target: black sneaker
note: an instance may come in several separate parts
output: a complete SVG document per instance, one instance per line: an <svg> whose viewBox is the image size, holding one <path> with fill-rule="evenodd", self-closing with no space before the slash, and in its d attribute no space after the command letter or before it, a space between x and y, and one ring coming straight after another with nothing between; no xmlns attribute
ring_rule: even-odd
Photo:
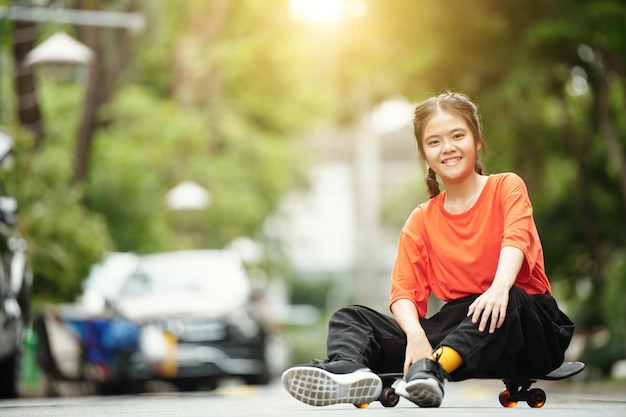
<svg viewBox="0 0 626 417"><path fill-rule="evenodd" d="M351 403L357 405L365 405L377 400L382 390L382 380L368 368L360 364L344 360L330 361L295 366L286 370L282 375L281 379L284 387L293 397L300 401L313 406L324 406L342 403Z"/></svg>
<svg viewBox="0 0 626 417"><path fill-rule="evenodd" d="M439 363L431 359L426 358L412 364L404 379L396 389L396 393L406 398L421 407L439 407L442 401L444 394L444 380L447 375Z"/></svg>

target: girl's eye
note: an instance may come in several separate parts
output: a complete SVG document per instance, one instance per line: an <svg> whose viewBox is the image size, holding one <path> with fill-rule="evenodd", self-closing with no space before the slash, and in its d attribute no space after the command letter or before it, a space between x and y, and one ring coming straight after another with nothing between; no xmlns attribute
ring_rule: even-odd
<svg viewBox="0 0 626 417"><path fill-rule="evenodd" d="M429 140L428 140L426 144L429 146L437 146L435 145L439 144L439 140L435 139L431 139Z"/></svg>
<svg viewBox="0 0 626 417"><path fill-rule="evenodd" d="M453 135L453 139L461 139L464 135L461 133L457 133Z"/></svg>

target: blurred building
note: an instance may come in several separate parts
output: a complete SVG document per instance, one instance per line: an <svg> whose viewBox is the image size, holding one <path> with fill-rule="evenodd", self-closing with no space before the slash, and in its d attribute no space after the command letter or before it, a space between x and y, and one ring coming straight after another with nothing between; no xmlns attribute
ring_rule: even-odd
<svg viewBox="0 0 626 417"><path fill-rule="evenodd" d="M381 221L381 209L391 194L400 187L408 187L412 179L421 176L410 124L410 115L401 115L406 122L393 124L377 123L369 114L356 129L319 128L307 134L304 141L317 162L310 176L311 186L309 190L293 192L285 198L281 210L281 215L288 254L296 270L298 280L332 280L335 290L329 294L328 308L333 309L349 303L360 303L386 311L389 290L389 276L395 257L400 227L384 226ZM405 219L417 203L409 202L398 209L404 211L398 215ZM423 197L422 188L415 190L414 202L419 202Z"/></svg>

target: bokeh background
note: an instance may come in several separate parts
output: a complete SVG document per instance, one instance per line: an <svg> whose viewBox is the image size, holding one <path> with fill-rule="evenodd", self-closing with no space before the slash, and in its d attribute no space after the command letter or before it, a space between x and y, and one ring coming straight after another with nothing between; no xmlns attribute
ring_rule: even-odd
<svg viewBox="0 0 626 417"><path fill-rule="evenodd" d="M410 127L411 109L423 98L449 90L464 92L480 106L487 150L485 165L487 172L516 171L528 184L554 293L577 325L577 336L567 355L588 363L588 378L617 378L626 353L626 3L622 0L431 1L419 0L0 0L0 127L17 145L14 169L1 173L20 206L20 231L27 237L34 274L33 307L74 300L89 269L106 251L148 253L181 249L233 247L240 251L277 327L285 332L293 363L324 356L326 318L334 309L348 303L361 303L386 311L389 274L398 234L411 209L426 199ZM79 57L34 56L33 51L63 33L88 51ZM24 6L46 8L39 21L6 18L8 8ZM182 184L201 194L201 201L176 206L167 197ZM63 20L67 9L99 12L95 21L79 23Z"/></svg>

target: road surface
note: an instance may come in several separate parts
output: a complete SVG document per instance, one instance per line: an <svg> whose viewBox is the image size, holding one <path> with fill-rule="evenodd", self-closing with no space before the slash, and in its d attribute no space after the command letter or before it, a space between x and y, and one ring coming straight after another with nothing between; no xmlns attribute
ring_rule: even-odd
<svg viewBox="0 0 626 417"><path fill-rule="evenodd" d="M278 383L258 387L227 384L211 392L180 393L171 391L155 391L143 394L101 397L27 398L0 401L0 417L108 417L112 416L157 417L161 416L176 417L221 417L233 416L274 417L287 416L291 417L308 416L338 417L357 416L414 416L418 414L432 416L479 417L511 415L522 416L579 417L593 415L599 417L626 416L626 384L616 385L592 385L581 382L541 382L536 385L547 392L547 404L542 409L532 409L521 403L514 409L504 409L498 402L498 394L502 387L499 381L476 381L447 384L445 397L441 407L436 409L420 410L403 398L396 408L384 408L377 402L364 409L358 409L348 403L326 407L313 407L300 403L288 395Z"/></svg>

